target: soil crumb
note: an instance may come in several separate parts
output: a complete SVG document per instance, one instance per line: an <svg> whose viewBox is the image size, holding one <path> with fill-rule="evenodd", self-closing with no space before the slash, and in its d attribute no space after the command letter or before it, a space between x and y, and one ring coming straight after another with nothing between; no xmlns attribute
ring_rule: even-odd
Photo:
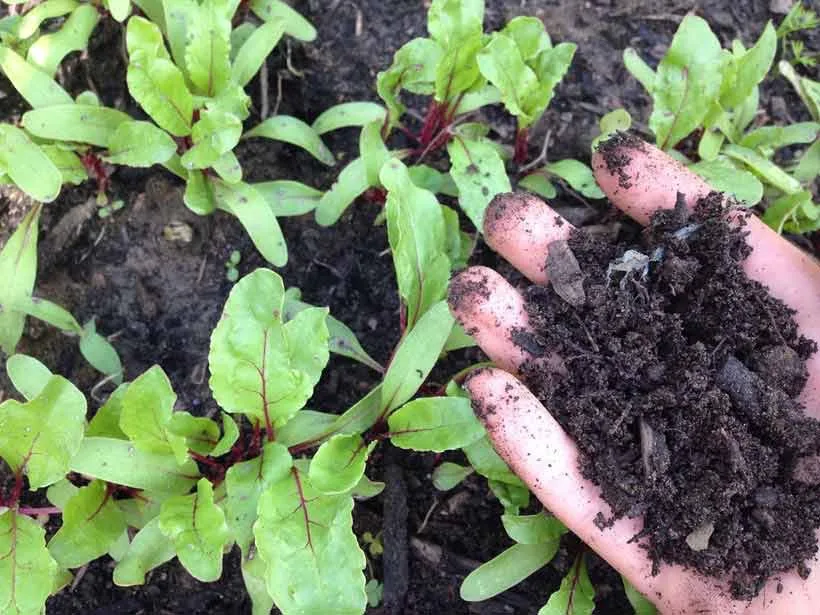
<svg viewBox="0 0 820 615"><path fill-rule="evenodd" d="M749 252L742 213L730 222L720 194L712 192L687 213L681 197L677 208L656 213L649 227L630 241L613 241L576 229L566 244L583 278L583 291L566 292L566 279L560 276L558 287L533 285L525 291L528 312L536 335L526 343L555 351L564 360L566 371L546 370L537 359L521 369L525 381L579 445L582 473L601 487L614 518L598 517L602 528L619 516L644 516L644 529L634 538L647 548L656 572L664 561L681 564L712 576L728 578L733 597L746 600L756 595L771 575L794 568L802 577L810 573L806 563L818 551L815 530L820 524L820 422L806 416L796 397L807 381L806 359L816 351L816 344L798 334L792 310L769 294L766 287L746 277L740 265ZM570 258L562 248L557 269L566 268Z"/></svg>
<svg viewBox="0 0 820 615"><path fill-rule="evenodd" d="M623 189L629 189L632 185L629 174L626 170L632 159L628 150L645 151L645 142L631 133L619 131L609 138L601 142L597 148L597 153L600 154L609 172L618 177L619 186Z"/></svg>

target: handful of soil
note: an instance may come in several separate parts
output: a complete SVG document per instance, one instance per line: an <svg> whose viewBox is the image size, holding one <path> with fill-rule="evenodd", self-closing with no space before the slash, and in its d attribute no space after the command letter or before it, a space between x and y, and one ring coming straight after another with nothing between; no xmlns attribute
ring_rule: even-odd
<svg viewBox="0 0 820 615"><path fill-rule="evenodd" d="M807 379L805 361L816 349L816 344L798 334L792 310L743 273L741 264L751 250L744 239L743 218L730 223L719 193L702 199L690 215L680 199L678 208L656 213L649 226L630 241L609 241L576 229L568 241L551 245L547 262L550 285L529 287L524 293L535 339L520 340L527 348L555 352L563 359L563 369L548 368L537 358L522 367L522 378L579 446L582 474L599 486L615 517L644 515L644 528L635 538L648 549L656 572L661 562L679 563L708 575L729 577L734 598L747 599L756 595L771 575L794 568L804 577L810 573L806 563L817 551L815 531L820 521L820 421L807 417L796 399ZM602 528L613 521L600 515L597 521Z"/></svg>

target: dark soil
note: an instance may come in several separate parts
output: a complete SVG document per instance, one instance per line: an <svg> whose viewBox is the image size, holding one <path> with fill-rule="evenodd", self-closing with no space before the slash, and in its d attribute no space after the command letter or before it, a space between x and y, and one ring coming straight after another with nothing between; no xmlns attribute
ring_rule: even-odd
<svg viewBox="0 0 820 615"><path fill-rule="evenodd" d="M602 528L619 516L644 516L644 528L638 535L657 569L664 562L680 563L708 575L730 577L733 597L744 600L755 596L769 576L793 568L803 577L809 574L806 563L818 549L814 530L820 526L820 421L807 417L796 398L808 378L804 360L816 350L816 344L798 334L791 310L744 274L741 263L751 251L745 240L744 217L732 223L717 192L701 200L690 216L681 198L677 208L657 213L642 233L632 228L613 242L577 229L567 241L550 247L547 263L551 285L529 287L526 292L527 308L535 334L536 346L559 354L563 364L546 369L538 358L521 368L526 382L576 442L581 452L581 472L600 487L613 516L596 520Z"/></svg>
<svg viewBox="0 0 820 615"><path fill-rule="evenodd" d="M182 407L207 416L218 411L208 389L206 365L209 337L232 285L225 278L224 263L233 249L242 252L241 275L265 265L239 224L225 213L199 219L183 207L178 181L157 169L118 170L111 179L111 197L124 200L126 207L103 221L87 203L95 188L90 184L67 190L43 211L37 293L70 309L82 322L96 316L98 329L110 337L121 355L128 379L157 363L170 375ZM380 448L368 468L368 476L404 483L372 501L356 503L355 532L385 533L385 548L399 551L370 559L375 578L394 584L384 590L398 607L370 609L372 613L439 614L534 613L557 587L581 545L569 537L552 563L523 583L488 602L469 605L459 599L458 588L466 574L510 545L499 520L502 509L480 478L471 477L450 493L437 493L429 482L437 457L400 452L386 461ZM554 41L575 41L579 46L573 65L544 118L533 130L530 156L537 156L547 130L551 131L550 159L587 158L600 114L625 105L637 119L648 117L648 97L622 66L620 51L632 44L653 64L661 57L681 17L694 8L710 22L726 46L737 36L751 44L771 15L761 0L679 2L672 6L664 1L487 0L486 29L496 29L518 14L541 17ZM404 42L425 34L426 2L402 0L303 0L292 4L317 26L318 40L306 46L285 38L267 61L270 109L310 121L333 103L376 99L374 79ZM372 226L380 207L360 200L330 229L319 228L310 215L282 221L290 253L289 265L280 270L288 286L300 287L307 302L329 306L332 314L352 328L369 354L386 363L400 334L399 301L384 226ZM111 581L112 561L103 559L90 565L74 586L48 601L48 614L250 614L235 551L227 555L222 581L208 585L195 581L174 560L150 574L145 587L117 588ZM298 148L261 139L243 142L239 154L247 180L295 179L326 190L344 163L357 155L358 132L348 128L328 135L325 140L340 160L335 169L324 167ZM120 25L103 18L85 55L70 54L57 78L73 94L93 87L104 103L144 117L126 91ZM20 350L34 355L88 393L99 377L80 357L76 341L30 319ZM333 357L309 407L330 412L342 412L379 382L378 373L351 361ZM596 613L621 615L630 611L617 575L602 561L590 556L590 570L596 589ZM781 122L803 119L803 108L784 79L775 79L762 90L762 103L769 118ZM586 205L566 190L551 203L573 223L594 223L611 216L605 209ZM5 189L0 190L0 242L4 241L31 204ZM16 121L27 106L0 74L0 119ZM456 371L482 358L477 351L459 351L427 383L439 387ZM511 144L513 125L499 110L486 113L498 138ZM257 78L247 87L255 108L247 126L258 123L262 84ZM169 240L163 230L182 224L192 227L192 242ZM475 260L516 275L480 244ZM816 51L818 34L813 34L807 49ZM404 518L407 542L396 528ZM0 388L11 391L0 373Z"/></svg>

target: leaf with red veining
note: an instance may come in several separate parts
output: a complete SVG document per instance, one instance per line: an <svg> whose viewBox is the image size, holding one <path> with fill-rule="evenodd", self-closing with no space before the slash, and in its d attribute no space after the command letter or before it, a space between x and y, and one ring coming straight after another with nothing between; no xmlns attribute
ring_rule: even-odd
<svg viewBox="0 0 820 615"><path fill-rule="evenodd" d="M539 610L538 615L591 615L595 607L594 599L595 595L595 590L590 580L584 556L580 554L574 564L563 580L558 590L552 594L547 604Z"/></svg>
<svg viewBox="0 0 820 615"><path fill-rule="evenodd" d="M44 529L30 518L12 511L7 511L0 515L0 613L7 615L38 615L42 612L47 598L53 588L58 571L58 566L45 547Z"/></svg>

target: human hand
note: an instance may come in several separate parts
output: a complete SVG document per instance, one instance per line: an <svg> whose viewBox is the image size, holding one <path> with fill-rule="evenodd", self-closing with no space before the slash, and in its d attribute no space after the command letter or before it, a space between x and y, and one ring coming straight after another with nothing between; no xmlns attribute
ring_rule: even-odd
<svg viewBox="0 0 820 615"><path fill-rule="evenodd" d="M450 308L488 356L501 368L483 369L470 376L465 385L477 407L497 451L550 512L621 573L665 614L773 614L806 615L816 613L820 598L820 569L803 581L793 570L777 576L750 603L732 599L727 585L677 565L663 564L658 575L651 576L651 562L640 545L628 541L643 528L641 519L619 519L611 528L601 531L593 521L599 513L611 516L598 488L580 475L576 446L532 393L513 375L528 356L510 337L511 331L529 326L523 299L513 287L495 271L484 267L473 267L457 275L451 283ZM612 203L637 221L645 225L654 209L674 207L678 191L684 194L689 207L712 189L701 179L651 145L638 146L621 144L626 165L611 171L600 154L593 155L593 167L597 181ZM803 335L820 342L820 265L755 218L749 219L747 243L754 249L743 265L748 275L768 286L772 294L796 310L795 319ZM549 243L567 238L573 227L536 197L493 201L485 215L485 241L534 283L546 284L545 262ZM820 419L820 354L816 353L807 363L809 378L800 398L811 415ZM808 565L817 569L817 558ZM479 411L492 407L492 412Z"/></svg>

